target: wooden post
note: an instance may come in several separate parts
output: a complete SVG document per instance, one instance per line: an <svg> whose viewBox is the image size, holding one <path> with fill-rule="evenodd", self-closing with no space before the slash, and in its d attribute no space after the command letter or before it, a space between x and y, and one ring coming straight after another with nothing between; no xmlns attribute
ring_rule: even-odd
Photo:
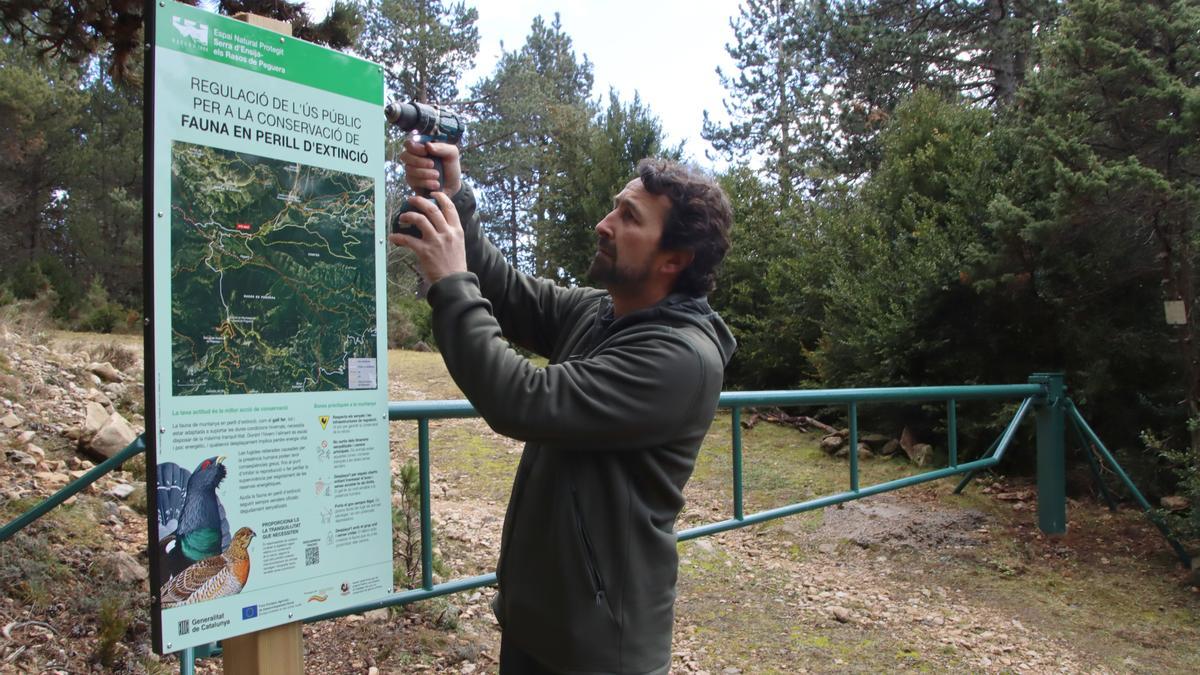
<svg viewBox="0 0 1200 675"><path fill-rule="evenodd" d="M304 675L304 657L302 625L299 621L227 639L222 641L224 672L228 675ZM243 12L233 16L238 20L282 34L292 36L292 24L270 18Z"/></svg>
<svg viewBox="0 0 1200 675"><path fill-rule="evenodd" d="M302 675L304 671L303 639L300 621L227 639L222 642L224 672L228 675Z"/></svg>

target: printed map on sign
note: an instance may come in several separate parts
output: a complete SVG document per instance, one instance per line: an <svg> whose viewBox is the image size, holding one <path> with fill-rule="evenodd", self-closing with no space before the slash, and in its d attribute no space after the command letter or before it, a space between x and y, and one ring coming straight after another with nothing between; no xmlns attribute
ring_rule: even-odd
<svg viewBox="0 0 1200 675"><path fill-rule="evenodd" d="M375 388L376 330L374 272L374 181L368 177L176 141L172 146L171 225L172 369L175 395L270 393Z"/></svg>

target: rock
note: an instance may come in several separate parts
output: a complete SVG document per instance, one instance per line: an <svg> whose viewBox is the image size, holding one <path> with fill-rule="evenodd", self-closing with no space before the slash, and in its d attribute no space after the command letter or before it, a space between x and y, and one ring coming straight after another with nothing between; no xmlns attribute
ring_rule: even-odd
<svg viewBox="0 0 1200 675"><path fill-rule="evenodd" d="M859 441L868 445L873 449L877 447L881 447L891 439L885 435L873 433L863 433L859 435Z"/></svg>
<svg viewBox="0 0 1200 675"><path fill-rule="evenodd" d="M367 675L380 675L380 671L378 667L372 666L367 670Z"/></svg>
<svg viewBox="0 0 1200 675"><path fill-rule="evenodd" d="M29 442L24 448L25 452L39 460L45 459L46 455L45 450L36 445Z"/></svg>
<svg viewBox="0 0 1200 675"><path fill-rule="evenodd" d="M910 429L907 426L903 428L898 442L901 448L907 453L911 452L912 448L917 443Z"/></svg>
<svg viewBox="0 0 1200 675"><path fill-rule="evenodd" d="M419 341L412 347L413 351L422 352L432 352L433 350L430 346L423 341Z"/></svg>
<svg viewBox="0 0 1200 675"><path fill-rule="evenodd" d="M848 609L836 605L827 607L827 610L833 618L842 623L849 623L852 618L852 614Z"/></svg>
<svg viewBox="0 0 1200 675"><path fill-rule="evenodd" d="M1020 502L1032 499L1033 495L1032 491L1026 491L1003 492L994 494L995 500L1010 502Z"/></svg>
<svg viewBox="0 0 1200 675"><path fill-rule="evenodd" d="M8 450L7 454L9 461L20 466L36 466L38 463L37 459L27 453L16 450Z"/></svg>
<svg viewBox="0 0 1200 675"><path fill-rule="evenodd" d="M125 378L123 374L108 362L101 363L92 363L87 366L87 370L101 378L107 382L123 382Z"/></svg>
<svg viewBox="0 0 1200 675"><path fill-rule="evenodd" d="M837 553L837 545L833 543L823 543L818 546L818 551L823 554L830 555Z"/></svg>
<svg viewBox="0 0 1200 675"><path fill-rule="evenodd" d="M385 622L389 617L389 611L386 607L365 612L363 616L366 620L372 622Z"/></svg>
<svg viewBox="0 0 1200 675"><path fill-rule="evenodd" d="M910 449L906 449L906 453L912 463L919 467L926 466L931 459L933 450L932 446L928 444L919 443L913 445Z"/></svg>
<svg viewBox="0 0 1200 675"><path fill-rule="evenodd" d="M64 474L46 471L48 472L39 472L34 474L35 479L46 486L52 489L57 489L67 485L70 481L69 476Z"/></svg>
<svg viewBox="0 0 1200 675"><path fill-rule="evenodd" d="M832 454L839 450L846 441L839 435L833 434L825 437L820 441L820 449L828 454Z"/></svg>
<svg viewBox="0 0 1200 675"><path fill-rule="evenodd" d="M1175 495L1170 496L1165 496L1160 499L1160 505L1166 510L1174 512L1179 512L1187 510L1190 506L1190 502L1186 497Z"/></svg>
<svg viewBox="0 0 1200 675"><path fill-rule="evenodd" d="M896 454L901 448L899 440L895 439L891 439L882 446L877 453L883 456L891 456Z"/></svg>
<svg viewBox="0 0 1200 675"><path fill-rule="evenodd" d="M36 435L34 431L31 430L27 430L20 433L17 438L17 442L20 444L24 444L28 443L32 441Z"/></svg>
<svg viewBox="0 0 1200 675"><path fill-rule="evenodd" d="M83 424L81 437L86 438L93 436L101 429L108 420L110 413L102 404L93 401L86 404L85 413L85 418Z"/></svg>
<svg viewBox="0 0 1200 675"><path fill-rule="evenodd" d="M92 451L106 458L110 458L122 450L136 439L137 434L125 419L118 413L113 413L104 425L91 440L88 447Z"/></svg>
<svg viewBox="0 0 1200 675"><path fill-rule="evenodd" d="M868 459L874 456L870 446L866 443L860 442L857 450L859 459Z"/></svg>
<svg viewBox="0 0 1200 675"><path fill-rule="evenodd" d="M21 423L21 419L14 414L10 413L9 414L0 419L0 425L10 429L18 427Z"/></svg>
<svg viewBox="0 0 1200 675"><path fill-rule="evenodd" d="M106 557L106 563L118 582L125 584L140 582L148 578L148 570L133 556L123 551L118 551Z"/></svg>
<svg viewBox="0 0 1200 675"><path fill-rule="evenodd" d="M133 485L125 484L117 484L110 489L106 494L123 500L128 498L136 489Z"/></svg>

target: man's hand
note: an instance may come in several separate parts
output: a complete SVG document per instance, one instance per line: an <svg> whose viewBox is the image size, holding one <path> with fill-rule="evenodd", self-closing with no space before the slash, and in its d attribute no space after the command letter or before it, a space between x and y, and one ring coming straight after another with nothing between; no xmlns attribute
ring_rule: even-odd
<svg viewBox="0 0 1200 675"><path fill-rule="evenodd" d="M412 195L408 200L417 210L404 213L399 216L399 221L415 226L422 236L418 238L396 232L388 236L393 244L411 249L416 255L423 274L431 285L444 277L454 273L467 271L464 235L457 211L448 196L442 192L433 192L430 199ZM455 153L455 164L457 164L457 153Z"/></svg>
<svg viewBox="0 0 1200 675"><path fill-rule="evenodd" d="M452 144L430 142L426 143L420 142L410 137L405 140L405 148L399 158L404 165L406 182L415 191L441 191L451 197L457 193L461 186L461 167L458 147ZM432 157L442 159L444 184L439 184L439 176Z"/></svg>

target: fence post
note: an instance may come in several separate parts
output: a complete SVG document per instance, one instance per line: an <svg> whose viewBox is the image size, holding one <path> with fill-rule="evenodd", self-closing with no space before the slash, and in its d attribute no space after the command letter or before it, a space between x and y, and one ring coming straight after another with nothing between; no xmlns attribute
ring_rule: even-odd
<svg viewBox="0 0 1200 675"><path fill-rule="evenodd" d="M1067 528L1066 520L1065 469L1065 417L1063 405L1065 401L1065 385L1062 373L1035 373L1029 379L1030 383L1041 384L1046 388L1045 396L1035 399L1037 446L1038 523L1042 532L1048 534L1064 534Z"/></svg>

